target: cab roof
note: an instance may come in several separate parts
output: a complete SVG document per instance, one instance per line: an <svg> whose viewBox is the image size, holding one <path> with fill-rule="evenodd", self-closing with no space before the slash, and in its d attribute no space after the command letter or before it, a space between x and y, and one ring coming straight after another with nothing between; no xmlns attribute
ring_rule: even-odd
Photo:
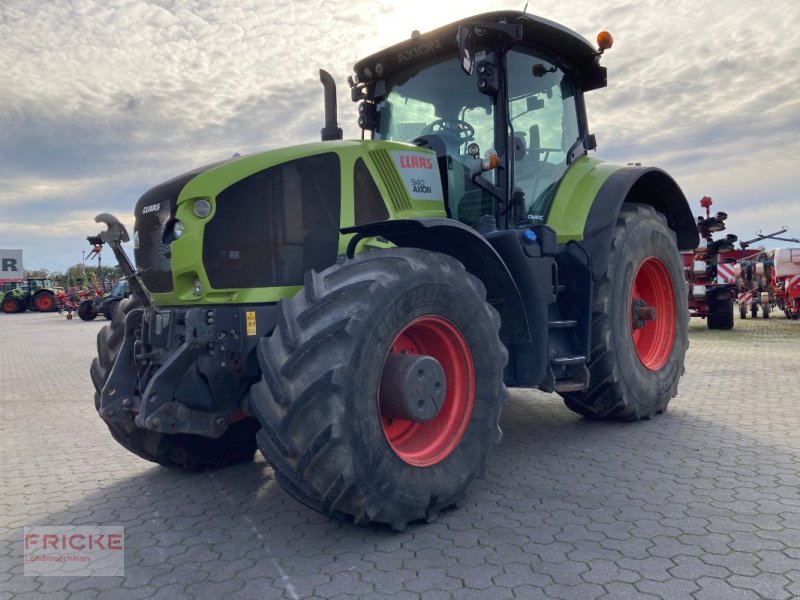
<svg viewBox="0 0 800 600"><path fill-rule="evenodd" d="M450 54L456 59L458 50L457 35L460 26L484 23L497 23L518 24L522 26L522 38L518 43L543 49L560 58L564 67L578 74L584 91L606 87L606 68L599 65L599 56L595 47L579 34L555 22L520 11L496 11L481 14L457 21L394 45L369 56L357 62L354 68L358 80L362 82L377 81L394 72L407 68L418 60L432 58L439 55Z"/></svg>

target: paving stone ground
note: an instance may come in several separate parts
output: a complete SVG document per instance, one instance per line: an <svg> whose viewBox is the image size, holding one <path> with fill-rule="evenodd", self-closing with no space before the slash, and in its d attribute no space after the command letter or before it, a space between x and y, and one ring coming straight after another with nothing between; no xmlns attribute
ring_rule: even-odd
<svg viewBox="0 0 800 600"><path fill-rule="evenodd" d="M665 600L800 599L800 324L780 317L736 322L733 332L708 332L703 321L692 319L686 373L666 415L640 423L592 422L571 413L555 395L515 390L501 418L505 437L492 456L486 475L471 487L464 507L446 512L435 524L409 526L403 533L336 523L304 507L283 493L264 459L213 473L187 474L154 466L119 448L94 412L88 369L102 322L68 321L56 314L0 314L0 598L69 600L221 598L250 599L349 598L411 600L648 598ZM34 525L122 525L125 529L125 577L24 577L21 528Z"/></svg>

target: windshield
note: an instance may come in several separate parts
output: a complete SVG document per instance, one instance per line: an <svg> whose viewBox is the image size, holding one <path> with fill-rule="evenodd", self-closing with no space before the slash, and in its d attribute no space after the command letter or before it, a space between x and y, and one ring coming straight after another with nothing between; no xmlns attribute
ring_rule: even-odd
<svg viewBox="0 0 800 600"><path fill-rule="evenodd" d="M376 138L409 142L420 136L433 133L448 137L447 141L466 153L466 145L473 141L478 143L483 152L494 144L493 106L490 97L478 92L474 77L469 77L464 74L454 57L439 58L427 63L417 64L413 71L400 73L386 80L387 96L380 106L380 123Z"/></svg>
<svg viewBox="0 0 800 600"><path fill-rule="evenodd" d="M111 295L116 296L124 296L126 291L127 284L127 280L121 280L115 283L111 291Z"/></svg>
<svg viewBox="0 0 800 600"><path fill-rule="evenodd" d="M379 125L376 135L377 139L411 142L420 136L433 135L444 143L448 160L440 163L445 170L442 174L446 182L448 215L472 226L484 215L495 215L496 199L471 181L469 164L476 160L466 152L469 144L477 144L480 156L493 147L495 131L494 123L495 113L491 97L480 93L477 88L475 77L466 76L453 55L414 65L413 69L393 75L386 79L386 96L379 106ZM484 174L488 180L493 180L494 172Z"/></svg>

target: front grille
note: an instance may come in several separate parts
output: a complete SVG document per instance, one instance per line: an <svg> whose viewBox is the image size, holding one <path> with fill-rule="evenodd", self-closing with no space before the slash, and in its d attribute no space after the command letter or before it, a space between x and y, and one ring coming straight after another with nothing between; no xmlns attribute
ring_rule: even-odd
<svg viewBox="0 0 800 600"><path fill-rule="evenodd" d="M172 291L172 275L170 246L163 243L164 230L174 211L178 193L189 180L182 177L180 181L173 180L150 190L141 197L135 208L136 224L136 235L138 242L134 249L134 253L137 266L142 272L142 280L148 290L153 293L163 293Z"/></svg>
<svg viewBox="0 0 800 600"><path fill-rule="evenodd" d="M138 246L133 249L137 267L142 270L142 279L145 286L151 293L164 293L171 292L173 288L171 262L171 245L163 243L165 227L175 213L177 199L181 191L188 182L201 173L231 160L231 159L203 166L178 176L149 190L137 202L134 213L136 221L135 230L139 241Z"/></svg>
<svg viewBox="0 0 800 600"><path fill-rule="evenodd" d="M204 229L203 262L212 288L251 288L302 285L305 272L311 269L320 270L334 263L337 256L341 205L340 162L337 154L327 153L302 158L271 167L238 181L217 196L215 214Z"/></svg>

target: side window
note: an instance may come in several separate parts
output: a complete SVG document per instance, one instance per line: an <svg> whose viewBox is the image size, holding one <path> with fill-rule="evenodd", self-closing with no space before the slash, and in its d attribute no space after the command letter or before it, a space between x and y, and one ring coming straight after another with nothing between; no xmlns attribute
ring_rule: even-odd
<svg viewBox="0 0 800 600"><path fill-rule="evenodd" d="M515 141L514 186L525 193L527 220L542 220L556 189L558 183L566 170L569 152L580 137L580 131L575 100L574 86L569 76L544 57L513 51L507 54L510 115Z"/></svg>

